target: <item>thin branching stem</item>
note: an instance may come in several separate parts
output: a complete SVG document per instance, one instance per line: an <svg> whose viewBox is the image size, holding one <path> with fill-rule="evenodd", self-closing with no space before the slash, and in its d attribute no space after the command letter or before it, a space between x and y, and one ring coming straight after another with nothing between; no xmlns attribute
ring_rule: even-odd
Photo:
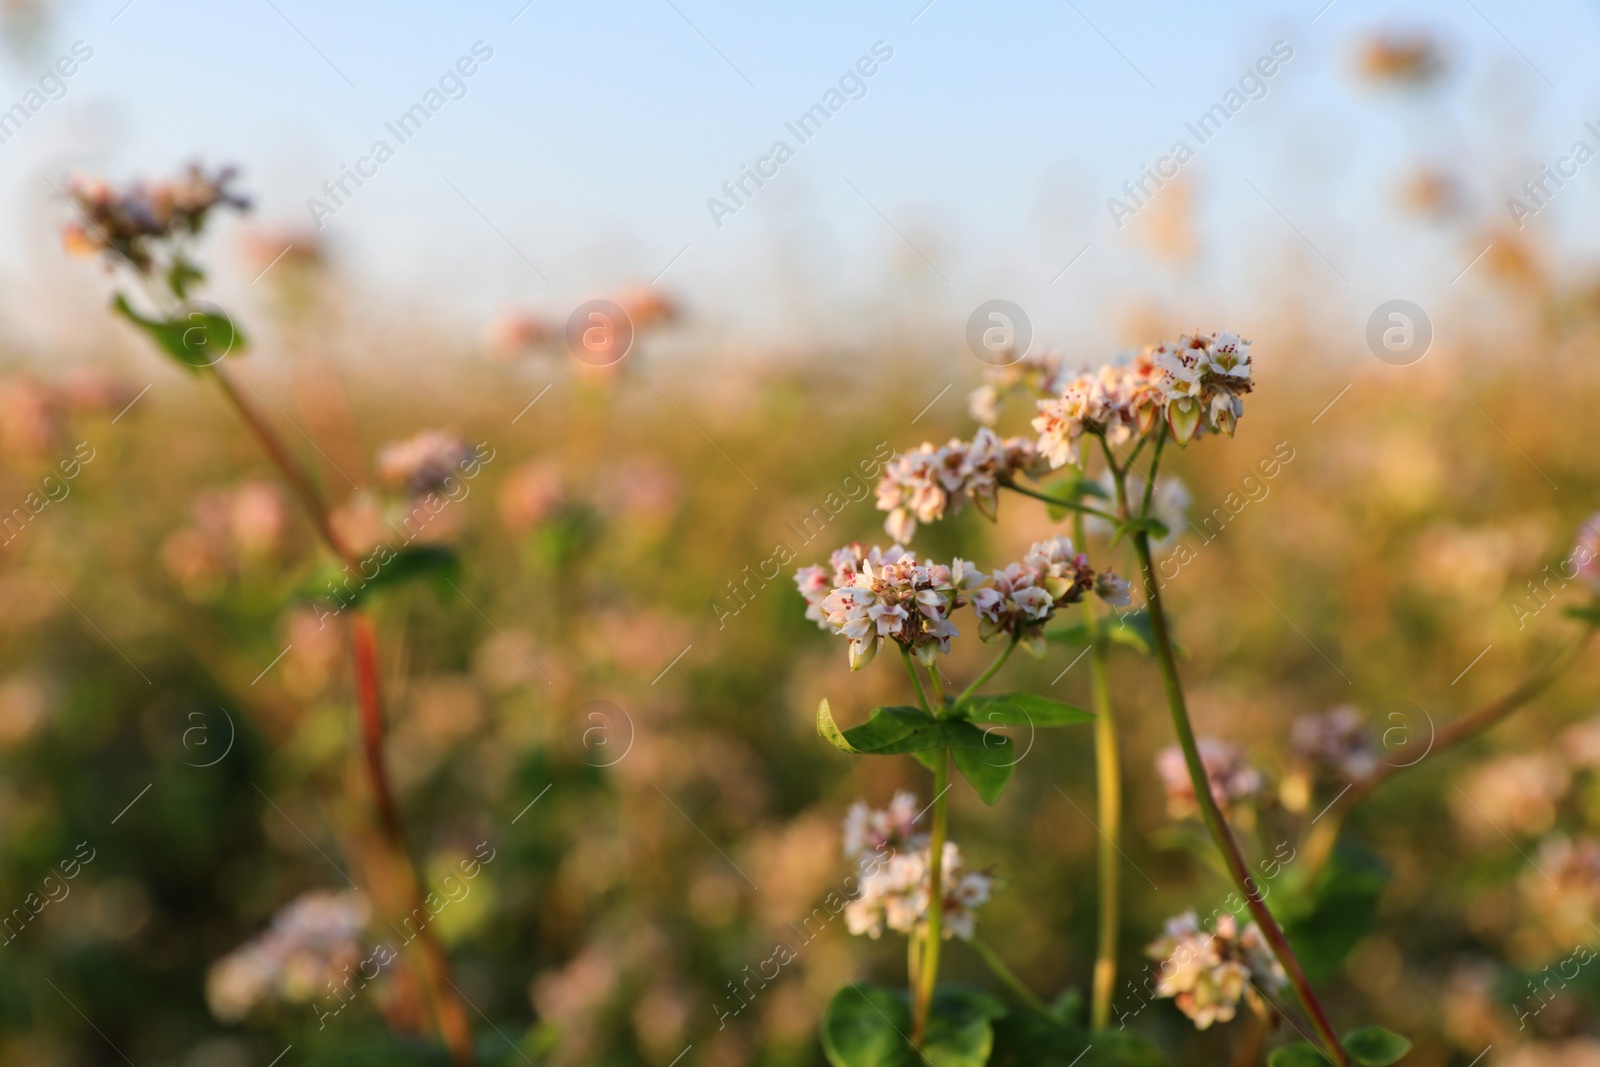
<svg viewBox="0 0 1600 1067"><path fill-rule="evenodd" d="M1091 599L1085 598L1081 606L1089 648L1091 683L1095 715L1094 741L1095 745L1098 833L1098 870L1097 945L1091 993L1091 1029L1100 1030L1109 1026L1116 975L1120 905L1120 871L1121 787L1120 760L1115 718L1110 694L1107 664L1107 649L1101 635L1100 620ZM1082 515L1074 516L1074 534L1080 548L1086 544L1086 531Z"/></svg>
<svg viewBox="0 0 1600 1067"><path fill-rule="evenodd" d="M1010 657L1020 640L1020 635L1014 635L990 666L962 691L956 699L954 706L960 707L997 673Z"/></svg>
<svg viewBox="0 0 1600 1067"><path fill-rule="evenodd" d="M1115 516L1095 508L1073 501L1052 496L1023 486L1010 479L1000 479L999 484L1023 495L1028 496L1048 504L1072 511L1094 516L1114 522Z"/></svg>
<svg viewBox="0 0 1600 1067"><path fill-rule="evenodd" d="M969 942L994 974L1025 1005L1035 1011L1053 1018L1049 1008L1004 961L994 949L977 936L973 936Z"/></svg>
<svg viewBox="0 0 1600 1067"><path fill-rule="evenodd" d="M428 913L423 900L422 880L411 857L400 812L386 770L382 676L375 625L369 613L355 607L350 626L356 695L366 771L383 837L393 859L395 876L404 883L403 897L410 900L412 912ZM226 399L287 482L330 552L347 564L357 562L333 528L327 508L312 479L256 409L244 397L220 363L210 368ZM418 964L441 1037L457 1067L470 1067L477 1062L469 1016L451 977L450 960L431 925L424 922L417 936L421 950Z"/></svg>
<svg viewBox="0 0 1600 1067"><path fill-rule="evenodd" d="M1213 794L1188 713L1150 550L1148 531L1139 528L1132 537L1143 575L1154 645L1173 722L1201 814L1231 877L1286 975L1335 1067L1348 1067L1350 1062L1334 1029L1280 926L1266 905Z"/></svg>

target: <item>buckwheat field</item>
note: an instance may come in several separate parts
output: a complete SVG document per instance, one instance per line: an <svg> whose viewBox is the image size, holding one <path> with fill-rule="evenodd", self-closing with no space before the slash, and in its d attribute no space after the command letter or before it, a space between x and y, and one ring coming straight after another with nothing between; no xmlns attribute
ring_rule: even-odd
<svg viewBox="0 0 1600 1067"><path fill-rule="evenodd" d="M511 1067L1212 1067L1600 1067L1600 454L1600 247L1595 244L1599 15L1592 7L1294 2L1194 10L1098 1L989 10L951 0L783 11L684 1L319 7L295 0L213 9L180 0L14 0L0 9L0 592L0 1067Z"/></svg>

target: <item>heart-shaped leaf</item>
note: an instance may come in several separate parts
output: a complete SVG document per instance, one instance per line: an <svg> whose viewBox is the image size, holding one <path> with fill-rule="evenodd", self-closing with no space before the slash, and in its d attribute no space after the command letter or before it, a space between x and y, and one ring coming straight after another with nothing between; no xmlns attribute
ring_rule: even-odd
<svg viewBox="0 0 1600 1067"><path fill-rule="evenodd" d="M875 708L865 723L840 731L831 715L831 711L825 699L818 708L818 732L835 747L854 754L889 755L912 754L947 748L966 748L983 749L1000 747L999 742L989 740L987 734L972 724L958 719L935 720L917 708L897 706Z"/></svg>
<svg viewBox="0 0 1600 1067"><path fill-rule="evenodd" d="M992 1020L1005 1016L1006 1006L981 991L951 986L936 990L931 1006L927 1033L920 1052L910 1045L911 1015L906 993L854 982L838 990L827 1007L821 1026L822 1045L831 1067L983 1067L988 1062L993 1043Z"/></svg>
<svg viewBox="0 0 1600 1067"><path fill-rule="evenodd" d="M1017 759L1014 744L1005 736L996 730L985 734L986 747L981 749L962 746L951 749L957 768L975 789L986 804L993 805L1012 776Z"/></svg>
<svg viewBox="0 0 1600 1067"><path fill-rule="evenodd" d="M1401 1059L1410 1051L1412 1044L1408 1039L1379 1027L1373 1026L1350 1032L1343 1038L1343 1044L1352 1059L1363 1067L1388 1067Z"/></svg>
<svg viewBox="0 0 1600 1067"><path fill-rule="evenodd" d="M878 987L853 983L839 989L828 1004L819 1030L825 1055L832 1067L914 1067L918 1058L909 1041L911 1018L905 995Z"/></svg>
<svg viewBox="0 0 1600 1067"><path fill-rule="evenodd" d="M1094 715L1080 708L1034 694L1023 693L971 697L961 706L960 713L975 723L1002 725L1062 726L1077 725L1093 722Z"/></svg>
<svg viewBox="0 0 1600 1067"><path fill-rule="evenodd" d="M1334 974L1354 945L1370 931L1376 920L1379 901L1391 875L1383 860L1342 839L1319 874L1312 890L1309 908L1301 914L1286 916L1286 932L1310 979L1315 983L1323 982Z"/></svg>
<svg viewBox="0 0 1600 1067"><path fill-rule="evenodd" d="M218 362L231 352L242 352L246 346L245 339L225 313L202 310L192 305L165 319L148 318L135 311L120 292L113 300L113 310L138 327L161 349L186 369L195 373Z"/></svg>

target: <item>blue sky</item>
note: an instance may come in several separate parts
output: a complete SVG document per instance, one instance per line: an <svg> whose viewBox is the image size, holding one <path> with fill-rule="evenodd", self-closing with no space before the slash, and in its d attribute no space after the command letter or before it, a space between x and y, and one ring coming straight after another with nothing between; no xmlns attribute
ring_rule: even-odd
<svg viewBox="0 0 1600 1067"><path fill-rule="evenodd" d="M176 0L92 0L55 8L38 40L5 56L7 104L77 39L95 55L0 153L0 215L15 235L0 264L23 287L60 203L46 187L75 165L118 177L169 169L192 156L240 163L264 221L309 224L308 202L480 40L494 56L326 225L325 233L368 289L423 299L465 325L511 302L559 309L623 281L662 278L698 308L758 333L848 328L822 319L864 315L892 278L955 321L980 300L1001 295L1024 305L1048 335L1095 336L1108 301L1133 292L1209 317L1255 308L1287 256L1356 323L1380 299L1444 292L1474 252L1398 213L1392 187L1419 158L1462 172L1483 203L1497 204L1600 117L1597 9L1562 1L1532 9L1504 0L1379 5L1357 1L1207 5L1108 2L977 4L964 0L745 6L693 0L515 0L457 5L246 0L224 6ZM1105 201L1169 147L1278 40L1296 54L1184 169L1199 197L1204 257L1185 271L1155 266L1111 220ZM1438 31L1456 62L1442 89L1410 100L1360 84L1350 73L1353 48L1367 31L1400 26ZM814 140L799 146L784 129L881 40L894 54ZM719 229L705 203L784 136L796 155ZM1556 238L1592 216L1596 166L1532 224Z"/></svg>

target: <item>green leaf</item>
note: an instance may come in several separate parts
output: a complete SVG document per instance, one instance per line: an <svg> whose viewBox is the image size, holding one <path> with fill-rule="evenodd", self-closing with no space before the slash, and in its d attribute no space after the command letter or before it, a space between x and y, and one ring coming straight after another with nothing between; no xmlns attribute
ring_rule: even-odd
<svg viewBox="0 0 1600 1067"><path fill-rule="evenodd" d="M181 299L185 298L190 284L204 280L204 272L180 254L173 260L166 274L166 278L169 288Z"/></svg>
<svg viewBox="0 0 1600 1067"><path fill-rule="evenodd" d="M1401 1059L1410 1051L1412 1044L1408 1039L1376 1026L1351 1031L1343 1038L1343 1044L1352 1059L1363 1067L1388 1067Z"/></svg>
<svg viewBox="0 0 1600 1067"><path fill-rule="evenodd" d="M993 805L1011 778L1017 759L1014 753L1015 745L1000 732L989 732L986 737L990 745L985 749L975 749L968 747L956 747L951 750L957 768L978 793L986 804Z"/></svg>
<svg viewBox="0 0 1600 1067"><path fill-rule="evenodd" d="M1112 642L1122 644L1146 655L1152 654L1155 647L1155 643L1151 621L1147 609L1142 608L1123 613L1106 623L1107 638Z"/></svg>
<svg viewBox="0 0 1600 1067"><path fill-rule="evenodd" d="M1087 646L1090 642L1088 631L1085 623L1080 620L1069 625L1062 626L1046 631L1046 640L1077 646Z"/></svg>
<svg viewBox="0 0 1600 1067"><path fill-rule="evenodd" d="M1570 606L1563 609L1563 614L1593 626L1600 626L1600 603L1586 605Z"/></svg>
<svg viewBox="0 0 1600 1067"><path fill-rule="evenodd" d="M1017 1008L993 1024L994 1040L989 1067L1082 1067L1087 1067L1093 1057L1086 1057L1085 1053L1091 1046L1089 1035L1081 1027L1064 1024L1050 1016L1029 1009Z"/></svg>
<svg viewBox="0 0 1600 1067"><path fill-rule="evenodd" d="M863 984L850 984L837 991L827 1007L821 1026L822 1045L829 1063L834 1067L980 1067L988 1063L993 1043L992 1021L1006 1015L1006 1006L983 992L959 987L944 987L934 992L927 1033L920 1053L909 1044L911 1014L906 993Z"/></svg>
<svg viewBox="0 0 1600 1067"><path fill-rule="evenodd" d="M1268 1067L1330 1067L1331 1060L1313 1045L1307 1042L1298 1042L1278 1048L1268 1058Z"/></svg>
<svg viewBox="0 0 1600 1067"><path fill-rule="evenodd" d="M1145 655L1153 654L1154 638L1148 611L1143 607L1135 610L1114 614L1101 621L1101 636L1109 643L1122 645ZM1081 620L1072 624L1047 631L1046 636L1049 640L1076 646L1085 646L1090 644L1087 627ZM1180 655L1182 650L1174 644L1174 652Z"/></svg>
<svg viewBox="0 0 1600 1067"><path fill-rule="evenodd" d="M1001 1001L980 990L966 987L952 986L937 989L932 1000L927 1034L921 1054L934 1067L985 1067L989 1060L993 1042L992 1021L1006 1016L1007 1008Z"/></svg>
<svg viewBox="0 0 1600 1067"><path fill-rule="evenodd" d="M1082 497L1087 496L1104 499L1107 495L1104 489L1097 481L1073 475L1068 475L1042 486L1042 492L1061 500L1080 501ZM1046 503L1046 513L1052 521L1062 521L1070 513L1070 509L1054 504Z"/></svg>
<svg viewBox="0 0 1600 1067"><path fill-rule="evenodd" d="M459 558L454 550L444 546L428 545L405 548L380 565L376 576L368 580L361 592L363 600L373 594L419 579L433 579L438 587L444 587L459 574Z"/></svg>
<svg viewBox="0 0 1600 1067"><path fill-rule="evenodd" d="M843 735L832 718L830 705L827 699L823 698L819 704L817 712L817 733L840 751L851 753L858 753L857 749L853 748Z"/></svg>
<svg viewBox="0 0 1600 1067"><path fill-rule="evenodd" d="M1080 990L1075 987L1068 987L1061 992L1050 1006L1050 1012L1057 1022L1068 1026L1084 1024L1086 1017L1086 1002Z"/></svg>
<svg viewBox="0 0 1600 1067"><path fill-rule="evenodd" d="M1092 722L1094 717L1091 713L1077 707L1027 692L971 697L961 706L960 715L975 722L1000 725L1061 726L1078 725Z"/></svg>
<svg viewBox="0 0 1600 1067"><path fill-rule="evenodd" d="M132 308L120 293L115 296L112 306L114 311L144 331L154 343L186 369L195 373L218 362L232 351L243 351L247 345L244 337L225 314L216 314L195 308L169 318L160 319L145 317Z"/></svg>
<svg viewBox="0 0 1600 1067"><path fill-rule="evenodd" d="M1130 1030L1114 1030L1107 1029L1092 1033L1093 1052L1085 1061L1086 1065L1092 1062L1097 1067L1161 1067L1166 1061L1165 1054L1148 1039Z"/></svg>
<svg viewBox="0 0 1600 1067"><path fill-rule="evenodd" d="M1370 931L1376 920L1379 900L1389 880L1390 871L1379 858L1341 839L1311 889L1309 907L1299 915L1286 916L1285 931L1308 976L1315 985L1331 978L1355 944Z"/></svg>
<svg viewBox="0 0 1600 1067"><path fill-rule="evenodd" d="M904 995L874 986L851 984L839 989L828 1004L820 1028L822 1045L828 1061L833 1067L915 1067L917 1054L907 1039L911 1023L909 1007Z"/></svg>
<svg viewBox="0 0 1600 1067"><path fill-rule="evenodd" d="M840 732L824 700L818 711L818 732L838 749L855 754L888 755L913 754L948 748L993 749L1002 744L998 741L991 741L986 733L968 722L958 719L935 720L917 708L900 706L880 707L873 710L867 722Z"/></svg>

